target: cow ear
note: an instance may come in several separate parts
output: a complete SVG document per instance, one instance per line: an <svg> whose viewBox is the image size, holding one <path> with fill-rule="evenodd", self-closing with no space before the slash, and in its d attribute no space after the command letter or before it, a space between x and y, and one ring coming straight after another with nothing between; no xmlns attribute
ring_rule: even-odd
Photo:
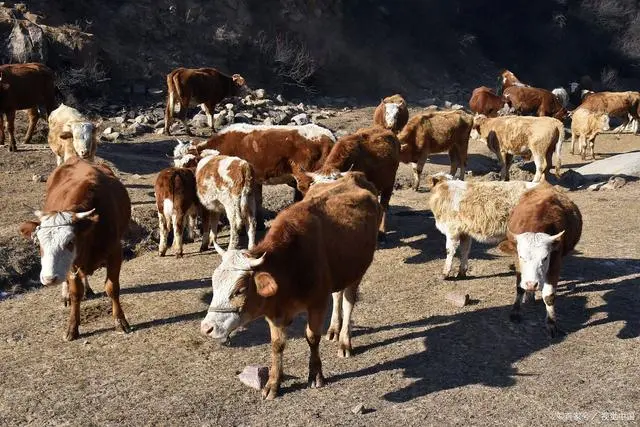
<svg viewBox="0 0 640 427"><path fill-rule="evenodd" d="M509 254L515 254L517 251L515 242L514 242L510 240L504 240L498 245L498 249L504 253Z"/></svg>
<svg viewBox="0 0 640 427"><path fill-rule="evenodd" d="M68 131L64 131L58 136L62 139L71 139L73 136L72 132Z"/></svg>
<svg viewBox="0 0 640 427"><path fill-rule="evenodd" d="M263 297L267 298L272 296L276 294L278 286L275 280L272 275L266 272L260 272L255 275L254 279L257 289L258 294Z"/></svg>
<svg viewBox="0 0 640 427"><path fill-rule="evenodd" d="M25 238L31 240L32 236L36 229L40 224L39 222L35 221L26 221L20 225L19 230L20 234Z"/></svg>
<svg viewBox="0 0 640 427"><path fill-rule="evenodd" d="M566 230L564 230L559 233L550 237L550 241L552 242L552 246L554 250L560 249L560 245L562 241L562 238Z"/></svg>

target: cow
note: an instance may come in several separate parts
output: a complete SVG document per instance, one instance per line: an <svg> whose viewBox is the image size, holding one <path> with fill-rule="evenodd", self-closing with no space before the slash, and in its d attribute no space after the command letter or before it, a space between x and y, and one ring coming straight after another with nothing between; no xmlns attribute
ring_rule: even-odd
<svg viewBox="0 0 640 427"><path fill-rule="evenodd" d="M67 283L71 306L68 327L64 337L67 341L79 338L80 302L84 292L83 277L102 267L106 267L105 293L112 299L112 311L117 329L127 333L130 329L119 300L120 280L120 271L123 257L121 240L129 224L131 213L131 202L125 187L106 165L90 163L78 157L72 157L54 170L47 180L45 201L42 211L34 211L37 221L28 221L19 226L22 236L39 242L41 260L40 281L44 286Z"/></svg>
<svg viewBox="0 0 640 427"><path fill-rule="evenodd" d="M194 238L195 223L201 209L196 190L195 170L185 167L168 167L159 172L154 185L154 193L158 218L160 239L159 248L159 256L165 256L167 249L167 242L169 231L173 228L175 256L180 259L183 255L183 239L185 220L188 221L188 231L190 240Z"/></svg>
<svg viewBox="0 0 640 427"><path fill-rule="evenodd" d="M286 343L286 328L298 312L306 312L308 321L305 334L310 350L308 383L310 387L321 387L325 384L319 352L319 345L330 293L333 298L333 310L327 338L339 341L339 357L350 357L352 352L351 333L351 317L358 287L373 258L381 209L375 194L375 188L360 172L352 172L334 182L314 184L302 200L279 213L263 240L251 251L229 250L225 252L216 245L222 259L212 276L213 297L207 314L201 323L201 333L215 339L226 340L234 330L261 316L266 317L271 333L271 365L268 381L262 390L262 398L271 399L277 396L282 378L282 356Z"/></svg>
<svg viewBox="0 0 640 427"><path fill-rule="evenodd" d="M509 217L507 239L498 246L503 252L513 254L516 266L516 297L510 316L512 321L517 322L521 321L520 308L521 302L526 292L542 291L542 297L546 307L546 329L552 337L558 332L554 306L556 289L562 265L562 258L571 252L580 240L582 229L582 217L579 209L566 195L545 183L525 193L521 198Z"/></svg>
<svg viewBox="0 0 640 427"><path fill-rule="evenodd" d="M556 165L556 176L560 177L561 159L561 149L564 138L564 126L562 122L556 119L548 117L531 117L509 116L490 118L479 115L474 118L474 135L485 140L489 149L497 156L502 166L500 176L502 180L509 180L509 169L513 155L527 155L530 151L536 166L536 172L532 182L538 182L546 178L546 174L551 169L554 150L557 156Z"/></svg>
<svg viewBox="0 0 640 427"><path fill-rule="evenodd" d="M58 166L71 157L75 155L80 157L89 161L94 161L96 151L98 142L98 131L97 126L85 117L77 110L71 107L62 104L50 113L48 120L49 129L48 138L48 144L56 156L56 160Z"/></svg>
<svg viewBox="0 0 640 427"><path fill-rule="evenodd" d="M237 248L239 239L238 235L243 223L246 228L248 236L248 248L252 249L255 245L256 225L256 203L254 191L254 170L248 162L237 157L220 155L216 150L205 150L201 153L202 157L198 163L195 175L197 195L203 208L203 236L200 251L208 250L211 235L215 245L217 237L217 229L220 215L224 212L229 222L230 234L228 249L233 250Z"/></svg>
<svg viewBox="0 0 640 427"><path fill-rule="evenodd" d="M640 119L640 92L632 91L626 92L600 92L589 94L584 99L579 108L587 110L596 113L605 113L612 117L616 117L623 120L623 124L614 129L614 132L621 132L633 121L636 133Z"/></svg>
<svg viewBox="0 0 640 427"><path fill-rule="evenodd" d="M538 184L521 181L501 182L467 182L453 179L452 175L442 174L438 174L427 177L427 181L431 194L429 202L435 221L436 228L446 237L446 259L442 274L445 279L450 277L454 255L460 246L460 263L457 278L465 278L468 267L468 260L472 239L485 243L499 243L506 237L509 214L516 205L523 194Z"/></svg>
<svg viewBox="0 0 640 427"><path fill-rule="evenodd" d="M594 145L596 136L603 131L609 131L609 116L605 113L595 113L583 108L577 108L572 114L571 130L572 134L571 139L571 154L575 154L575 145L577 140L580 155L584 161L586 158L588 145L591 151L591 156L595 161Z"/></svg>
<svg viewBox="0 0 640 427"><path fill-rule="evenodd" d="M394 187L396 174L399 164L399 157L400 143L392 131L378 127L358 129L354 134L340 138L333 147L321 168L317 171L308 174L314 182L332 181L340 177L342 173L350 170L363 172L368 180L375 186L380 195L380 201L383 211L383 215L380 222L379 235L380 240L385 240L386 226L386 214Z"/></svg>
<svg viewBox="0 0 640 427"><path fill-rule="evenodd" d="M192 135L186 118L186 111L191 105L200 104L207 117L208 124L213 130L213 114L215 106L226 97L239 96L249 91L245 80L240 74L226 75L214 68L204 68L190 69L181 67L170 72L167 76L167 103L165 113L164 133L170 136L170 128L175 112L182 119L187 135Z"/></svg>
<svg viewBox="0 0 640 427"><path fill-rule="evenodd" d="M398 94L396 94L389 97L383 98L375 110L373 120L373 124L390 130L397 134L406 124L409 118L409 114L406 102L402 96Z"/></svg>
<svg viewBox="0 0 640 427"><path fill-rule="evenodd" d="M183 146L179 152L174 151L174 158L186 154L199 154L202 150L211 149L218 151L222 155L235 156L249 162L253 169L256 186L255 193L258 210L258 224L262 225L263 221L260 209L262 205L262 184L288 184L297 189L294 200L301 200L302 194L296 186L296 182L305 182L305 172L315 171L321 167L336 140L332 133L327 129L314 124L299 126L292 126L235 124L226 127L205 142L194 145Z"/></svg>
<svg viewBox="0 0 640 427"><path fill-rule="evenodd" d="M498 95L503 95L505 90L510 87L530 87L529 85L525 84L518 79L510 70L505 69L500 72L498 79Z"/></svg>
<svg viewBox="0 0 640 427"><path fill-rule="evenodd" d="M459 167L460 171L459 177L463 180L467 161L467 157L469 137L473 124L473 116L460 110L440 111L431 110L412 117L402 131L397 135L401 144L400 153L400 160L405 163L411 163L413 171L413 187L416 192L419 188L420 178L425 162L431 154L448 151L451 163L450 174L454 175Z"/></svg>
<svg viewBox="0 0 640 427"><path fill-rule="evenodd" d="M475 113L482 114L489 117L495 117L499 115L505 115L510 113L511 108L507 100L503 97L495 94L493 90L485 86L481 86L473 90L469 103L470 110Z"/></svg>
<svg viewBox="0 0 640 427"><path fill-rule="evenodd" d="M24 145L29 143L40 115L38 107L42 106L47 117L53 111L55 104L55 96L54 75L51 69L41 63L28 63L24 64L9 64L0 66L0 145L4 145L5 140L3 114L6 116L9 136L9 151L17 151L14 130L15 110L28 110L28 126L24 141Z"/></svg>
<svg viewBox="0 0 640 427"><path fill-rule="evenodd" d="M559 88L554 88L551 92L565 109L568 107L569 103L569 94L566 89L562 87L557 87Z"/></svg>
<svg viewBox="0 0 640 427"><path fill-rule="evenodd" d="M534 87L512 86L505 89L503 93L504 98L510 103L516 114L523 115L533 114L539 116L549 116L557 119L562 120L567 116L568 112L562 105L556 96L548 90Z"/></svg>

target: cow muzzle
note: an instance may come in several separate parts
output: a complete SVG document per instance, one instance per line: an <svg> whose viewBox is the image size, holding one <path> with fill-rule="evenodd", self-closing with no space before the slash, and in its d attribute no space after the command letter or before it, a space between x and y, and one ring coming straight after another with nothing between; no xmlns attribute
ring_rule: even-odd
<svg viewBox="0 0 640 427"><path fill-rule="evenodd" d="M525 291L529 292L533 292L537 291L539 286L538 282L530 281L525 281L522 287Z"/></svg>

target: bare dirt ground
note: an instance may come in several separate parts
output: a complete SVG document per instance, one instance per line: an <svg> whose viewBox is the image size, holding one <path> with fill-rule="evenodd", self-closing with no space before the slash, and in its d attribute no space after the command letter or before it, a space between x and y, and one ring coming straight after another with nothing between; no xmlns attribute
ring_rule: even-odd
<svg viewBox="0 0 640 427"><path fill-rule="evenodd" d="M215 252L197 253L199 243L187 245L185 259L160 258L150 250L123 264L121 302L134 332L127 335L115 334L106 296L82 302L81 338L69 344L61 340L69 312L60 303L60 288L40 288L0 302L0 425L61 425L430 425L558 424L566 420L597 425L614 416L639 419L640 307L640 183L632 182L617 191L589 192L583 189L569 194L582 210L585 225L577 253L565 260L557 305L559 324L566 334L551 340L544 331L544 304L535 301L524 307L522 324L509 323L508 314L515 292L510 260L494 247L473 243L468 280L444 281L439 277L445 254L443 236L436 230L428 205L428 192L408 190L410 170L402 164L398 177L399 188L392 197L388 242L376 252L375 259L363 281L354 314L355 358L339 359L336 345L323 340L321 353L328 384L322 389L306 388L308 349L304 336L304 318L299 319L291 326L284 364L286 378L279 399L262 402L258 391L243 386L235 375L249 364L269 365L269 330L261 319L235 334L229 347L201 337L198 329L211 297L210 275L220 260ZM45 145L30 145L15 155L0 147L0 239L15 236L18 223L31 217L23 203L37 207L43 198L44 183L31 181L32 174L48 174L56 163ZM165 154L170 152L174 142L150 137L129 143L101 144L97 155L114 165L132 197L134 216L154 222L153 183L156 172L168 164ZM599 136L595 150L606 155L640 149L638 136ZM333 129L350 131L369 123L373 108L347 112L325 122ZM277 211L292 200L291 189L271 186L264 195L268 210ZM472 304L459 310L445 301L445 294L452 291L470 293ZM471 165L487 163L487 151L480 143L471 142ZM448 158L434 155L428 171L448 170ZM565 142L563 162L571 168L581 164ZM92 288L102 292L103 270L91 278ZM353 414L350 409L361 403L365 408L364 414Z"/></svg>

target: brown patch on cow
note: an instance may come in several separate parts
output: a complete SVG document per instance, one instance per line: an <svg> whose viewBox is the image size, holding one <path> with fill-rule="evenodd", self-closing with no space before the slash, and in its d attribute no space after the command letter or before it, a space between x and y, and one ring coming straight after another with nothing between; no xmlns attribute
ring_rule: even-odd
<svg viewBox="0 0 640 427"><path fill-rule="evenodd" d="M503 95L519 115L534 114L541 116L546 116L553 117L560 120L564 119L568 113L557 98L553 93L545 89L531 87L511 86L504 90Z"/></svg>
<svg viewBox="0 0 640 427"><path fill-rule="evenodd" d="M473 90L472 95L469 101L469 106L472 112L484 115L490 117L496 117L501 109L503 109L505 104L509 104L508 100L503 97L498 95L491 89L485 86L481 86Z"/></svg>

